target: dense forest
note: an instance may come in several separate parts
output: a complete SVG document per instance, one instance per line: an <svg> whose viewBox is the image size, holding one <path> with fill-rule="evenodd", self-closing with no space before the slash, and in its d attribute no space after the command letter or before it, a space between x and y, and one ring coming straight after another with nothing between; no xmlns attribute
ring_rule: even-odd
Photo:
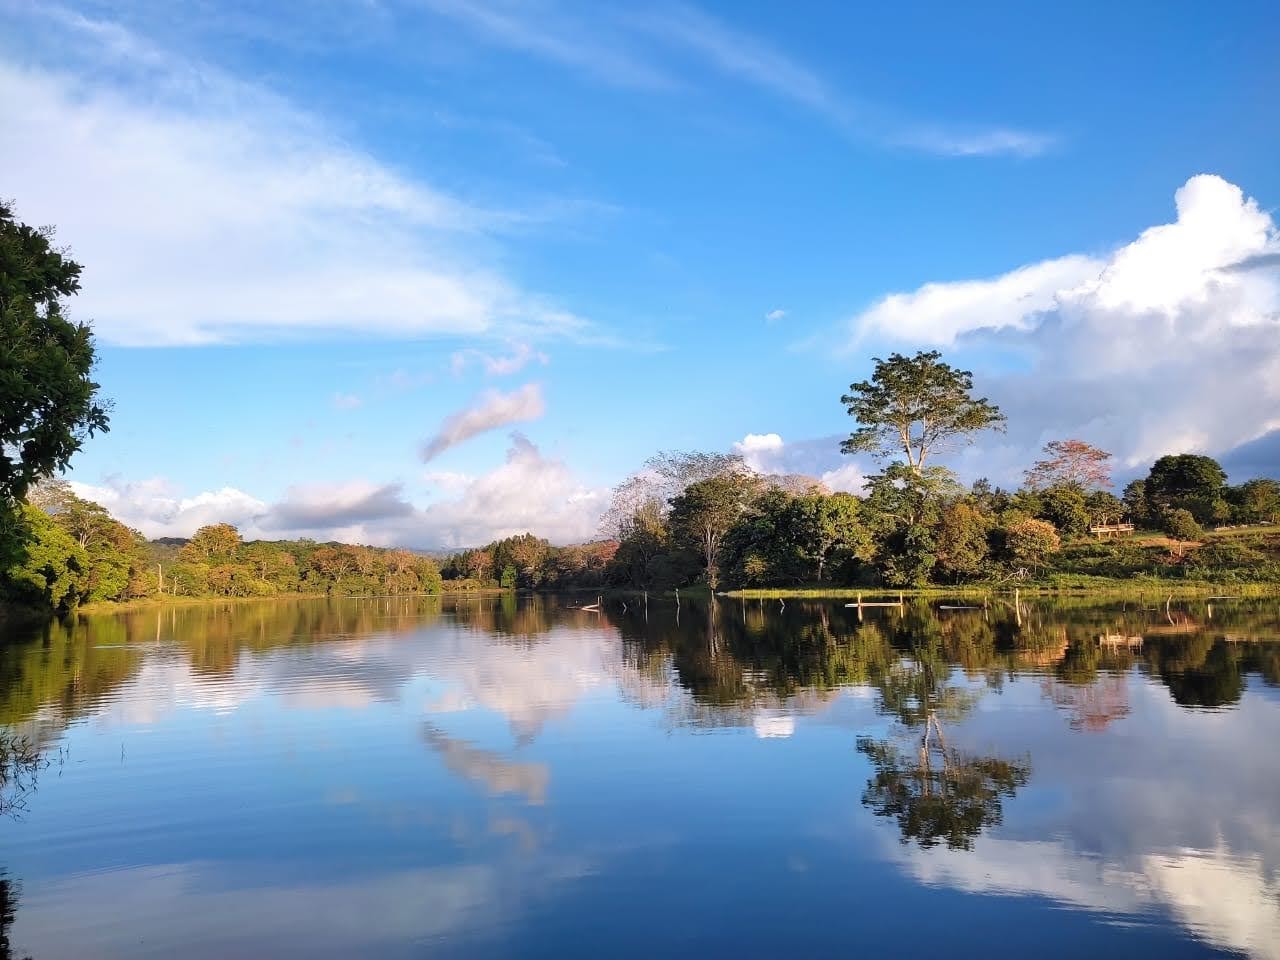
<svg viewBox="0 0 1280 960"><path fill-rule="evenodd" d="M22 557L7 568L0 582L10 600L60 611L84 602L133 600L148 597L256 597L298 593L351 595L439 593L442 576L434 560L411 551L309 541L243 541L235 527L225 523L203 527L186 541L148 542L141 534L114 520L102 506L77 497L63 481L45 481L32 488L22 508L25 543Z"/></svg>
<svg viewBox="0 0 1280 960"><path fill-rule="evenodd" d="M441 565L447 586L496 586L528 588L609 587L662 590L703 584L716 588L889 586L899 588L998 582L1063 583L1073 579L1154 577L1227 582L1280 581L1280 530L1270 529L1280 518L1280 482L1258 478L1233 487L1215 460L1192 454L1162 457L1118 497L1109 491L1108 454L1078 440L1048 443L1045 458L1030 467L1025 486L1010 492L980 480L965 488L940 467L918 475L898 463L870 479L865 494L833 493L809 478L753 474L735 455L662 454L617 489L606 521L611 537L591 544L559 547L527 534L452 555ZM1096 530L1131 522L1135 530Z"/></svg>

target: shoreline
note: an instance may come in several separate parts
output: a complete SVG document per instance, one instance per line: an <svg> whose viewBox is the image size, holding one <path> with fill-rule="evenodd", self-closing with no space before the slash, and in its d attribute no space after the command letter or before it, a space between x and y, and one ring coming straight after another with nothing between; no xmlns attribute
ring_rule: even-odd
<svg viewBox="0 0 1280 960"><path fill-rule="evenodd" d="M971 584L900 589L885 587L800 587L748 588L717 591L714 597L728 600L823 599L855 600L860 594L870 603L901 596L905 599L1012 595L1015 591L1025 597L1087 599L1118 599L1126 596L1192 598L1218 596L1258 599L1280 596L1280 582L1227 583L1102 580L1088 584ZM421 598L459 598L500 596L510 592L499 588L490 590L446 591L435 593L371 594L295 593L256 597L188 597L142 598L126 601L99 601L78 606L70 615L100 615L163 608L257 603L294 600L375 600ZM613 597L639 597L647 593L653 600L673 601L677 594L673 589L644 591L640 589L622 587L542 591L516 591L517 595L571 595L594 592ZM679 595L692 601L707 601L712 595L704 585L682 589ZM6 611L0 610L0 623L6 619ZM9 613L10 623L18 615Z"/></svg>
<svg viewBox="0 0 1280 960"><path fill-rule="evenodd" d="M263 596L245 597L216 596L208 597L147 597L124 601L99 601L83 604L71 611L70 615L93 615L182 606L205 606L213 604L241 604L293 600L360 600L422 598L441 598L449 596L465 596L488 595L488 593L443 591L438 593L364 594L306 593L286 593ZM491 593L499 594L505 591L496 590Z"/></svg>

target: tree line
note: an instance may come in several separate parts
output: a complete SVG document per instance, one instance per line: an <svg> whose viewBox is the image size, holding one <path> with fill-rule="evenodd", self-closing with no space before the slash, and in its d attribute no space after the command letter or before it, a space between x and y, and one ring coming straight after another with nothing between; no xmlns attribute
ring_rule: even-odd
<svg viewBox="0 0 1280 960"><path fill-rule="evenodd" d="M439 569L433 558L405 550L300 540L244 542L234 525L222 524L203 526L186 542L153 542L111 517L106 508L77 496L66 483L56 480L37 483L21 508L26 541L20 559L0 573L0 589L10 601L62 612L84 602L132 600L147 597L257 597L303 593L357 595L439 593L442 585Z"/></svg>
<svg viewBox="0 0 1280 960"><path fill-rule="evenodd" d="M965 488L942 461L984 431L1005 429L1005 416L992 401L973 395L972 376L930 351L875 360L874 372L840 399L857 425L841 446L845 453L870 455L883 463L858 495L832 492L810 478L761 476L732 454L661 452L615 489L600 541L559 548L528 532L448 557L442 574L449 585L538 589L619 586L641 589L880 584L896 587L1033 577L1053 570L1116 577L1172 572L1239 579L1280 579L1275 542L1252 538L1185 548L1204 537L1206 526L1263 523L1280 517L1280 484L1264 477L1231 487L1220 465L1205 455L1162 456L1118 497L1111 492L1111 456L1079 438L1053 440L1017 490L1001 490L983 479ZM0 203L0 600L59 611L85 601L130 599L145 596L253 596L302 592L376 593L429 592L440 589L442 575L431 560L409 551L295 541L243 543L230 525L207 527L170 554L55 481L85 440L109 428L109 409L91 376L96 356L90 328L65 316L64 302L78 291L81 267L53 245L51 232L19 223L8 204ZM1116 544L1087 544L1089 529L1123 520L1165 533L1175 546L1163 560Z"/></svg>
<svg viewBox="0 0 1280 960"><path fill-rule="evenodd" d="M867 478L861 495L832 492L811 477L761 475L732 453L661 452L615 489L600 542L560 549L527 534L457 554L444 563L444 576L531 588L602 585L640 589L829 586L909 587L1011 579L1031 579L1055 571L1121 577L1141 574L1270 579L1280 574L1274 541L1236 537L1192 549L1210 526L1280 522L1280 482L1260 477L1232 487L1221 465L1206 455L1164 455L1118 496L1112 493L1112 455L1078 438L1049 441L1016 490L1005 490L982 478L965 487L939 459L967 444L982 430L1003 430L1005 417L987 398L973 398L971 373L950 367L936 351L878 359L870 379L853 385L842 400L859 425L841 447L847 453L868 453L884 462L881 471ZM1123 522L1166 536L1164 552L1136 548L1124 541L1098 542L1091 532Z"/></svg>

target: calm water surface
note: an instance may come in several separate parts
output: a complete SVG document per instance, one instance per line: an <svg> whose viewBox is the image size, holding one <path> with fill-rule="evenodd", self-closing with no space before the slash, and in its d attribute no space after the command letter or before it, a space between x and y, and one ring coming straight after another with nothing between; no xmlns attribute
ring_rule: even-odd
<svg viewBox="0 0 1280 960"><path fill-rule="evenodd" d="M858 614L837 602L686 605L608 603L602 615L571 609L567 598L281 601L93 616L0 645L0 726L37 744L49 762L32 791L6 783L0 833L0 956L17 958L202 957L595 957L1079 956L1280 958L1280 602L1033 604L946 611L937 600Z"/></svg>

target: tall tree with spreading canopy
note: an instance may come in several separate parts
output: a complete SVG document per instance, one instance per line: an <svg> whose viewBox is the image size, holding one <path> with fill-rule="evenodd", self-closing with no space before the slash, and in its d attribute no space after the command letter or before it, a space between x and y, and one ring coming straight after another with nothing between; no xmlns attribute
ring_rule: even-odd
<svg viewBox="0 0 1280 960"><path fill-rule="evenodd" d="M716 475L693 483L671 503L671 527L684 542L701 554L709 588L713 591L718 587L721 548L725 534L741 519L759 490L760 484L755 476L747 473L731 472Z"/></svg>
<svg viewBox="0 0 1280 960"><path fill-rule="evenodd" d="M1111 454L1080 439L1051 440L1043 448L1044 457L1025 472L1025 479L1028 486L1034 489L1044 489L1061 486L1073 488L1083 493L1093 490L1111 487Z"/></svg>
<svg viewBox="0 0 1280 960"><path fill-rule="evenodd" d="M81 267L52 246L52 230L34 228L16 220L10 203L0 201L0 507L23 498L31 484L64 468L85 439L108 428L108 406L97 398L98 384L89 377L96 359L90 327L64 317L63 301L79 291Z"/></svg>
<svg viewBox="0 0 1280 960"><path fill-rule="evenodd" d="M939 351L922 351L910 358L894 352L887 360L877 358L871 379L850 385L850 392L841 398L848 412L860 425L842 444L842 452L849 454L864 452L886 459L901 454L910 470L920 473L929 457L971 442L974 433L988 429L1004 430L1005 416L986 398L972 398L972 374L943 363Z"/></svg>

